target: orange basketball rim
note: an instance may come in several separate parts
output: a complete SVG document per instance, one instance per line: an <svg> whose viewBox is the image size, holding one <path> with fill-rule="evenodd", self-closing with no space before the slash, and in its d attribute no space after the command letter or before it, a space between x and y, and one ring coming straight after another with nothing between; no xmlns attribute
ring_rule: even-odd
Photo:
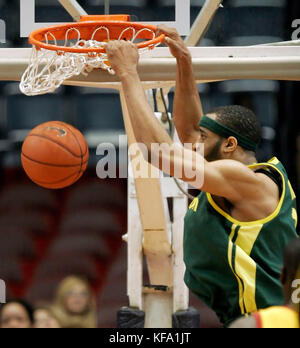
<svg viewBox="0 0 300 348"><path fill-rule="evenodd" d="M20 89L25 95L30 96L52 93L67 80L71 78L82 74L87 75L95 69L102 69L111 74L115 74L109 63L106 51L106 46L109 41L114 40L125 40L130 41L136 44L140 54L154 48L163 42L166 36L162 35L157 36L157 28L152 25L130 22L130 15L113 15L111 16L82 16L79 22L56 25L46 28L36 30L30 35L29 40L33 47L29 65L23 75L20 84Z"/></svg>
<svg viewBox="0 0 300 348"><path fill-rule="evenodd" d="M82 16L80 21L76 23L67 23L46 28L39 29L31 33L29 39L29 43L33 45L38 49L42 48L48 50L53 50L58 52L83 53L94 53L98 54L105 53L105 47L96 48L76 47L57 45L58 40L91 40L101 42L106 42L110 40L144 40L137 44L138 49L148 48L152 49L165 41L165 35L156 36L157 29L154 25L130 22L130 15L100 15L98 16ZM50 44L49 41L54 41L56 44Z"/></svg>

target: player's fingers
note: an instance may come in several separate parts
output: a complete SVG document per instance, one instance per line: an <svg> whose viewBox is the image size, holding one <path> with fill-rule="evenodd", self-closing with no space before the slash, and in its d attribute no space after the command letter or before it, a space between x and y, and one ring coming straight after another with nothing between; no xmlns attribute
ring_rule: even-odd
<svg viewBox="0 0 300 348"><path fill-rule="evenodd" d="M166 36L175 40L175 39L179 38L179 35L176 29L168 27L167 26L162 24L157 27L157 31L156 32L158 36L162 34L165 34Z"/></svg>
<svg viewBox="0 0 300 348"><path fill-rule="evenodd" d="M110 40L110 43L109 41L105 47L105 49L108 55L111 51L112 49L112 43Z"/></svg>
<svg viewBox="0 0 300 348"><path fill-rule="evenodd" d="M123 47L124 47L123 43L125 42L123 41L116 40L113 40L109 41L106 47L106 52L110 54L112 54Z"/></svg>
<svg viewBox="0 0 300 348"><path fill-rule="evenodd" d="M112 48L116 47L116 46L118 42L119 41L113 40L112 40L107 43L107 47Z"/></svg>
<svg viewBox="0 0 300 348"><path fill-rule="evenodd" d="M137 45L134 43L130 41L129 44L132 48L137 49Z"/></svg>
<svg viewBox="0 0 300 348"><path fill-rule="evenodd" d="M168 37L166 37L165 40L166 44L171 48L178 47L177 41L172 39Z"/></svg>
<svg viewBox="0 0 300 348"><path fill-rule="evenodd" d="M117 41L118 43L118 47L127 48L135 48L136 46L133 42L124 40Z"/></svg>
<svg viewBox="0 0 300 348"><path fill-rule="evenodd" d="M115 50L115 46L114 41L109 41L106 46L105 48L107 53L108 54L110 55Z"/></svg>

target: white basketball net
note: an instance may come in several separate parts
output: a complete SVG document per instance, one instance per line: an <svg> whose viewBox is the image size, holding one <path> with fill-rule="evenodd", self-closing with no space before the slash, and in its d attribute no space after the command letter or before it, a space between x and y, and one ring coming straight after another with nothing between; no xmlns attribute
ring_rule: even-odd
<svg viewBox="0 0 300 348"><path fill-rule="evenodd" d="M23 76L20 85L20 89L25 95L30 96L45 94L53 92L62 85L64 81L72 77L82 74L86 76L95 69L102 69L107 71L111 74L115 74L109 64L107 54L87 53L73 53L61 51L49 50L43 48L37 49L34 45L30 59L30 63ZM71 28L66 32L65 41L65 47L89 48L103 48L110 39L110 33L107 27L101 26L95 30L90 40L80 40L80 31L75 28ZM128 31L132 31L132 43L136 40L143 31L147 31L153 33L153 39L155 39L155 34L152 30L145 28L138 31L131 27L127 27L119 36L120 41L123 37L124 33ZM107 41L101 42L94 40L96 33L101 30L107 31ZM45 36L45 40L48 45L50 37L54 42L54 46L59 46L56 39L50 30ZM76 42L69 40L69 33L75 31L79 34ZM142 53L153 47L153 46L138 50Z"/></svg>

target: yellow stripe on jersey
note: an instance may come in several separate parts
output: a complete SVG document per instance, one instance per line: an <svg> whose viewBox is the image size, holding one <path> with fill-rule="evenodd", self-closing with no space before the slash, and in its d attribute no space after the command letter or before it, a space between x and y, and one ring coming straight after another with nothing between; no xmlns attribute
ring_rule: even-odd
<svg viewBox="0 0 300 348"><path fill-rule="evenodd" d="M241 310L241 314L245 314L244 306L245 304L246 313L251 313L257 310L256 297L256 263L250 258L250 254L262 228L263 228L263 225L251 226L243 226L239 229L237 238L235 242L236 246L236 252L233 267L232 261L233 245L234 245L232 241L236 231L237 225L233 224L231 233L229 237L228 256L228 261L231 268L237 279L239 288L239 303Z"/></svg>
<svg viewBox="0 0 300 348"><path fill-rule="evenodd" d="M243 297L247 313L251 313L257 311L256 298L256 268L257 270L256 264L241 248L237 246L236 250L235 267L236 272L238 276L242 279L244 287L244 292Z"/></svg>
<svg viewBox="0 0 300 348"><path fill-rule="evenodd" d="M235 234L235 233L237 226L238 225L233 224L232 226L231 233L229 237L231 241L232 241Z"/></svg>
<svg viewBox="0 0 300 348"><path fill-rule="evenodd" d="M229 237L228 254L228 261L232 271L234 274L237 280L239 289L239 305L241 310L241 314L244 315L245 313L244 306L244 302L243 285L240 279L235 272L232 264L232 260L233 244L232 240L235 234L235 233L237 226L238 225L232 225L232 229L231 233Z"/></svg>
<svg viewBox="0 0 300 348"><path fill-rule="evenodd" d="M263 224L257 224L259 225L249 226L241 226L240 231L239 229L238 237L235 243L248 255L250 255L256 241L263 227Z"/></svg>
<svg viewBox="0 0 300 348"><path fill-rule="evenodd" d="M256 290L256 264L250 257L251 252L256 241L264 225L248 226L243 226L239 229L237 238L235 242L236 246L236 253L233 268L232 261L233 239L236 231L237 225L233 224L232 227L232 231L229 238L230 238L228 250L228 259L230 266L238 281L239 289L239 303L241 310L241 314L245 314L244 305L246 309L246 313L251 313L257 310L256 297L255 298Z"/></svg>

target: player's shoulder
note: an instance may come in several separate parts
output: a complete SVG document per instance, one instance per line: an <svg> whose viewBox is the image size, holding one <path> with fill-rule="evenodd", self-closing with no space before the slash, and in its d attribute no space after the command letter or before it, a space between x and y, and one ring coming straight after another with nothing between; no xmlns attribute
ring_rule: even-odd
<svg viewBox="0 0 300 348"><path fill-rule="evenodd" d="M249 174L253 173L253 171L247 164L237 160L231 159L221 159L215 161L209 162L206 163L216 169L229 171L236 174L236 175L240 175L245 172L248 172Z"/></svg>

